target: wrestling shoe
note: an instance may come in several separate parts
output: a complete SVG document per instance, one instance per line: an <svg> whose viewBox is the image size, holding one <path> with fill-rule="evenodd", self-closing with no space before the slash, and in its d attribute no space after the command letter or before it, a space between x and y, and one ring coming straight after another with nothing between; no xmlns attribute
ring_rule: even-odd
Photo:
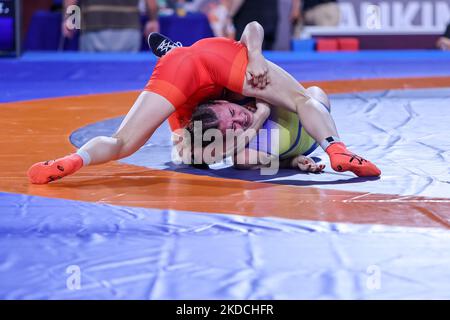
<svg viewBox="0 0 450 320"><path fill-rule="evenodd" d="M331 166L334 170L339 172L350 171L357 175L359 177L377 177L381 175L381 171L376 165L369 161L349 151L344 144L339 142L340 143L334 143L329 146L326 151L330 158Z"/></svg>
<svg viewBox="0 0 450 320"><path fill-rule="evenodd" d="M155 56L161 57L163 56L173 48L182 47L182 44L179 42L175 42L170 39L167 37L159 33L155 32L154 32L149 35L148 40L148 44Z"/></svg>
<svg viewBox="0 0 450 320"><path fill-rule="evenodd" d="M31 166L27 173L30 182L34 184L46 184L53 181L58 180L66 176L74 173L80 169L83 165L83 161L81 157L77 154L72 154L70 155L56 160L52 160L43 162L39 162Z"/></svg>

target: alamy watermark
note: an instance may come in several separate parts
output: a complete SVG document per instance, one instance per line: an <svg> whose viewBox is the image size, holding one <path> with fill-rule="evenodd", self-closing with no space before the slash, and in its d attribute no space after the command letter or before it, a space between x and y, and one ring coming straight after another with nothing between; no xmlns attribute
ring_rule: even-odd
<svg viewBox="0 0 450 320"><path fill-rule="evenodd" d="M235 130L227 129L225 135L220 130L212 128L202 132L202 121L195 121L192 130L182 129L175 130L173 137L172 161L176 164L200 165L203 164L211 165L223 161L225 156L234 154L234 164L243 165L258 165L262 175L274 175L278 173L279 167L279 129L261 129L257 131L254 129L248 129L245 131L241 129ZM253 139L258 139L258 142L265 145L265 151L270 151L270 155L266 152L257 152L256 156L248 157L245 152L241 152L235 153L235 150L243 150L249 143Z"/></svg>
<svg viewBox="0 0 450 320"><path fill-rule="evenodd" d="M79 6L75 5L72 5L68 6L65 13L66 15L65 23L65 27L69 30L80 30L81 28L81 9Z"/></svg>
<svg viewBox="0 0 450 320"><path fill-rule="evenodd" d="M382 26L381 7L378 5L368 5L366 9L366 27L371 30L378 30L382 28Z"/></svg>
<svg viewBox="0 0 450 320"><path fill-rule="evenodd" d="M372 266L367 267L366 273L367 271L368 276L366 280L366 285L367 289L372 290L377 290L381 289L381 269L379 266L375 265L370 265Z"/></svg>
<svg viewBox="0 0 450 320"><path fill-rule="evenodd" d="M66 273L70 275L68 277L66 280L66 288L70 290L81 290L81 268L77 265L71 265L66 268Z"/></svg>
<svg viewBox="0 0 450 320"><path fill-rule="evenodd" d="M4 3L0 3L0 14L8 14L10 11L11 10L7 7L6 6Z"/></svg>

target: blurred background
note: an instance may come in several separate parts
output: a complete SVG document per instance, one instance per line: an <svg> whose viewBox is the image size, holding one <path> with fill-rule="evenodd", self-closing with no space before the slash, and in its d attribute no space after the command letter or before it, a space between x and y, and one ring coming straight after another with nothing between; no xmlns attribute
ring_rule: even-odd
<svg viewBox="0 0 450 320"><path fill-rule="evenodd" d="M119 51L132 52L146 50L145 39L150 32L159 31L186 46L204 37L219 36L239 39L246 24L254 19L265 27L264 50L287 51L341 51L405 49L441 49L446 50L450 48L450 0L423 0L419 1L399 0L227 0L17 0L0 0L0 52L7 53L22 51L74 51L97 52Z"/></svg>

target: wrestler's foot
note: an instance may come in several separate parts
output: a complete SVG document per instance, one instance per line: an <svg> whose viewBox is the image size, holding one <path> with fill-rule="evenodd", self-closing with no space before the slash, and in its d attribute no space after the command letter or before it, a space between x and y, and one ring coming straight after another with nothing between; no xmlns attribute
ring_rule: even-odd
<svg viewBox="0 0 450 320"><path fill-rule="evenodd" d="M66 176L74 173L80 169L83 165L83 161L81 157L77 154L71 154L71 155L55 160L46 161L37 163L31 166L27 173L29 178L30 182L34 184L46 184L53 181L58 180Z"/></svg>
<svg viewBox="0 0 450 320"><path fill-rule="evenodd" d="M381 175L381 171L371 162L349 151L343 143L332 143L326 150L326 151L330 158L331 165L334 170L339 172L350 171L354 173L359 177L377 177Z"/></svg>
<svg viewBox="0 0 450 320"><path fill-rule="evenodd" d="M173 41L167 37L159 33L155 32L154 32L149 35L148 40L148 44L155 56L161 57L163 56L173 48L182 47L182 44L179 42L175 42Z"/></svg>

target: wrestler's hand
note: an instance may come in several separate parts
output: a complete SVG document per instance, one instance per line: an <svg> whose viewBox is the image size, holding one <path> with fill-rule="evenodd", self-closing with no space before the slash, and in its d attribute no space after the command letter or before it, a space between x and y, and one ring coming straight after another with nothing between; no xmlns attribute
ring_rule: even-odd
<svg viewBox="0 0 450 320"><path fill-rule="evenodd" d="M259 117L265 121L269 116L271 111L270 106L269 104L261 100L257 99L256 100L255 107L256 105L255 117Z"/></svg>
<svg viewBox="0 0 450 320"><path fill-rule="evenodd" d="M251 87L256 87L260 89L264 89L269 82L268 72L269 68L267 61L261 53L256 52L254 53L249 53L249 60L246 73L247 81L253 86Z"/></svg>
<svg viewBox="0 0 450 320"><path fill-rule="evenodd" d="M270 116L271 108L270 110L270 105L263 101L257 99L255 104L254 106L248 105L250 106L244 106L244 107L253 113L253 120L251 124L246 130L250 130L248 129L259 131L257 130L261 129L264 123L268 118Z"/></svg>
<svg viewBox="0 0 450 320"><path fill-rule="evenodd" d="M321 173L325 167L325 165L321 164L316 164L315 161L308 157L301 155L298 156L293 158L291 164L292 168L299 169L300 171L316 173Z"/></svg>

